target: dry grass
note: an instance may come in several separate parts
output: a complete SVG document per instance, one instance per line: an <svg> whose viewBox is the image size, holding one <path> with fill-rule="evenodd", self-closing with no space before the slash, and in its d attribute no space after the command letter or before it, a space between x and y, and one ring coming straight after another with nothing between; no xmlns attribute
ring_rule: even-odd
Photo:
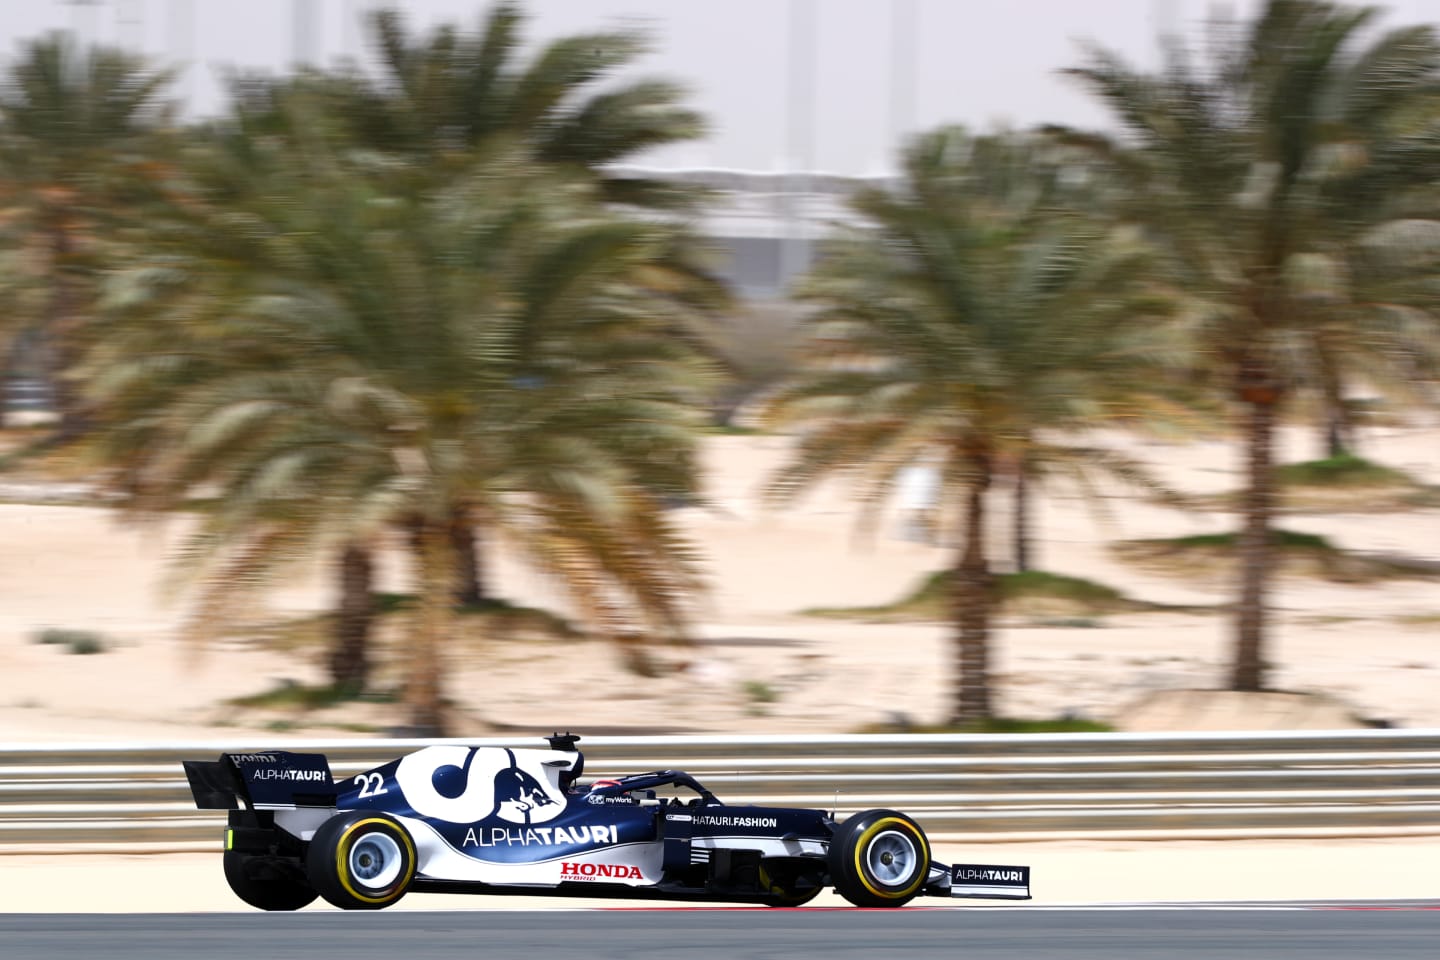
<svg viewBox="0 0 1440 960"><path fill-rule="evenodd" d="M1393 618L1394 622L1406 627L1417 629L1440 629L1440 613L1418 613L1397 616Z"/></svg>
<svg viewBox="0 0 1440 960"><path fill-rule="evenodd" d="M1395 555L1363 554L1338 548L1321 536L1285 530L1273 530L1272 545L1277 562L1277 572L1283 575L1325 580L1337 583L1361 583L1405 579L1429 579L1440 576L1440 565L1417 558ZM1111 550L1120 559L1152 572L1175 576L1212 578L1227 575L1236 564L1238 534L1228 533L1127 541L1112 545Z"/></svg>
<svg viewBox="0 0 1440 960"><path fill-rule="evenodd" d="M1041 571L1001 574L996 579L1000 597L1000 610L1005 615L1040 618L1052 626L1092 627L1097 625L1091 618L1110 614L1181 609L1132 599L1111 587L1085 579ZM851 619L869 622L944 622L950 618L950 571L940 571L927 576L906 596L890 604L861 607L817 608L802 611L805 615L837 619Z"/></svg>
<svg viewBox="0 0 1440 960"><path fill-rule="evenodd" d="M1278 491L1278 509L1283 513L1306 514L1341 512L1346 513L1386 513L1401 512L1440 505L1440 490L1419 482L1406 472L1349 454L1331 458L1287 464L1276 467L1273 475ZM1199 508L1230 512L1239 512L1242 492L1234 491L1195 499Z"/></svg>

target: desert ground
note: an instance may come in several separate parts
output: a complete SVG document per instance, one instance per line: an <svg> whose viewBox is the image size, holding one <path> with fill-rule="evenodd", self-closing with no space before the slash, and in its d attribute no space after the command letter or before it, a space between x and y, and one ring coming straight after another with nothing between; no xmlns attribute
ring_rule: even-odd
<svg viewBox="0 0 1440 960"><path fill-rule="evenodd" d="M951 548L908 540L894 512L869 536L857 529L849 487L837 479L783 509L765 505L762 484L790 447L783 435L710 437L704 449L708 504L680 512L683 522L703 551L711 590L699 612L696 644L658 650L656 677L637 677L605 643L540 635L468 635L448 649L447 682L468 734L566 729L597 732L841 732L944 721L951 677L944 624L810 617L807 608L883 605L907 593L924 575L952 563ZM1110 548L1115 541L1233 530L1234 515L1163 507L1131 491L1101 490L1100 507L1063 485L1045 493L1036 506L1037 567L1102 582L1137 600L1177 607L1076 618L1011 613L1001 617L995 637L998 712L1021 718L1087 717L1130 729L1329 726L1360 720L1410 727L1440 726L1440 594L1435 580L1420 577L1341 583L1286 575L1275 584L1274 687L1325 696L1302 711L1225 705L1215 708L1139 706L1158 692L1212 688L1222 684L1229 634L1230 577L1217 572L1178 576L1121 562ZM0 741L218 738L249 731L340 736L383 732L400 720L394 704L352 703L315 711L238 708L227 701L291 683L322 683L321 644L275 644L275 626L317 614L333 600L322 569L298 569L204 648L182 640L189 604L167 588L167 557L186 529L186 518L139 527L102 505L43 502L55 488L12 479L1 484L0 553ZM1385 510L1362 491L1329 512L1283 517L1284 527L1321 535L1357 554L1440 561L1440 509ZM1222 440L1178 444L1115 437L1185 493L1215 496L1238 484L1238 447ZM1367 431L1362 453L1430 485L1440 485L1440 429L1430 422ZM491 560L496 591L512 602L564 611L560 593L502 552ZM85 657L33 641L43 628L85 629L102 634L107 652ZM404 630L386 627L380 683L396 684ZM1313 432L1294 429L1283 434L1280 463L1313 457ZM1008 508L1003 490L996 496L994 554L1003 565ZM399 554L386 558L382 587L403 592L406 572Z"/></svg>

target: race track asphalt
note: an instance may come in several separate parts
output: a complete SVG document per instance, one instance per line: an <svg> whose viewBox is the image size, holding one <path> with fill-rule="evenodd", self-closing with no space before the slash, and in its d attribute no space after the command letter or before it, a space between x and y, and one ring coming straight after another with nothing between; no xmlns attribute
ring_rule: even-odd
<svg viewBox="0 0 1440 960"><path fill-rule="evenodd" d="M1440 905L1429 903L1348 908L1286 909L1214 907L1174 909L946 908L860 911L846 909L752 910L621 910L347 913L319 909L290 914L0 915L0 955L9 960L281 960L319 956L359 960L450 960L473 957L539 960L612 957L627 960L719 960L813 958L854 960L909 956L961 957L967 960L1191 960L1197 958L1288 960L1432 960L1440 954Z"/></svg>

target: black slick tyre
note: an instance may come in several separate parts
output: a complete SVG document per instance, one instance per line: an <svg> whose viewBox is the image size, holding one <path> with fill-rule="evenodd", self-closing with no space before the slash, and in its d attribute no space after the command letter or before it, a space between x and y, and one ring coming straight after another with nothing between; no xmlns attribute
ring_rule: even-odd
<svg viewBox="0 0 1440 960"><path fill-rule="evenodd" d="M383 813L358 811L335 816L321 825L311 841L307 855L307 872L311 886L328 902L343 909L380 909L391 905L403 897L415 875L416 855L412 838L395 819Z"/></svg>
<svg viewBox="0 0 1440 960"><path fill-rule="evenodd" d="M272 858L227 849L223 858L224 874L231 889L242 901L261 910L272 911L291 911L300 909L314 901L318 895L304 875L302 865L293 861L285 862Z"/></svg>
<svg viewBox="0 0 1440 960"><path fill-rule="evenodd" d="M838 827L829 847L829 866L835 891L853 905L861 907L900 907L920 893L928 877L931 860L930 848L923 831L913 819L894 810L875 809L858 813L847 819Z"/></svg>
<svg viewBox="0 0 1440 960"><path fill-rule="evenodd" d="M791 889L772 888L772 893L763 902L764 906L779 908L787 908L800 907L814 899L821 892L820 888L807 889L803 891L798 891Z"/></svg>
<svg viewBox="0 0 1440 960"><path fill-rule="evenodd" d="M815 860L803 864L804 869L798 869L794 863L787 863L787 858L770 858L761 860L758 871L759 885L766 894L763 905L773 907L799 907L815 898L823 889L823 875L819 870Z"/></svg>

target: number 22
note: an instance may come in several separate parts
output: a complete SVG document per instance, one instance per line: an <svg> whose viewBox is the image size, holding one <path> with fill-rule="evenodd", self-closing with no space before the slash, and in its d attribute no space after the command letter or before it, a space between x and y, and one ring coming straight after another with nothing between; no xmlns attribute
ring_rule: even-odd
<svg viewBox="0 0 1440 960"><path fill-rule="evenodd" d="M383 783L383 776L378 773L363 773L354 777L352 782L361 786L358 795L358 799L364 799L388 793Z"/></svg>

